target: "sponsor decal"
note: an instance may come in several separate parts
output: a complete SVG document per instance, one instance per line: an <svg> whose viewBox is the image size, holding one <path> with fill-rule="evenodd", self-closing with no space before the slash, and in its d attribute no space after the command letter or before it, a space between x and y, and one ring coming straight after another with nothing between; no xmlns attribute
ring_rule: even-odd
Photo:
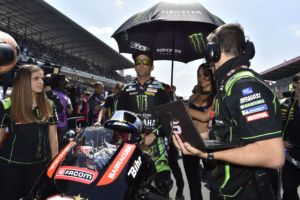
<svg viewBox="0 0 300 200"><path fill-rule="evenodd" d="M256 99L260 99L261 98L261 94L260 93L256 93L242 98L240 100L240 104L246 103Z"/></svg>
<svg viewBox="0 0 300 200"><path fill-rule="evenodd" d="M159 55L171 56L173 51L173 49L171 48L157 48L156 51L156 53L161 54ZM174 49L174 55L180 55L182 54L182 50L178 49Z"/></svg>
<svg viewBox="0 0 300 200"><path fill-rule="evenodd" d="M127 92L136 90L136 88L131 86L129 86L126 90Z"/></svg>
<svg viewBox="0 0 300 200"><path fill-rule="evenodd" d="M248 115L254 113L260 112L263 111L268 110L268 108L266 104L262 104L264 105L261 105L253 107L243 110L242 109L242 114L243 116Z"/></svg>
<svg viewBox="0 0 300 200"><path fill-rule="evenodd" d="M55 171L59 164L64 158L68 152L76 143L77 142L71 141L68 145L64 147L64 148L55 158L51 164L47 171L47 175L50 179L52 177Z"/></svg>
<svg viewBox="0 0 300 200"><path fill-rule="evenodd" d="M142 51L150 51L150 48L139 43L139 42L132 41L131 40L130 45L129 47L133 49L136 49Z"/></svg>
<svg viewBox="0 0 300 200"><path fill-rule="evenodd" d="M145 127L155 127L156 125L156 120L154 119L144 118L143 122Z"/></svg>
<svg viewBox="0 0 300 200"><path fill-rule="evenodd" d="M258 100L244 104L240 105L240 108L243 109L250 107L254 107L253 106L265 103L264 99L259 99L261 100Z"/></svg>
<svg viewBox="0 0 300 200"><path fill-rule="evenodd" d="M124 145L116 157L113 161L108 168L105 173L97 184L97 186L101 186L110 184L116 180L121 173L123 169L127 163L134 151L136 147L135 145L125 143Z"/></svg>
<svg viewBox="0 0 300 200"><path fill-rule="evenodd" d="M134 178L135 178L142 164L141 156L139 156L137 160L134 161L133 165L130 169L127 175L130 176L130 175Z"/></svg>
<svg viewBox="0 0 300 200"><path fill-rule="evenodd" d="M149 86L146 91L148 92L157 93L157 89L153 88L149 88Z"/></svg>
<svg viewBox="0 0 300 200"><path fill-rule="evenodd" d="M155 93L151 92L145 92L146 95L151 96L155 96Z"/></svg>
<svg viewBox="0 0 300 200"><path fill-rule="evenodd" d="M254 93L253 92L253 91L251 87L249 87L242 90L243 97L244 96Z"/></svg>
<svg viewBox="0 0 300 200"><path fill-rule="evenodd" d="M154 84L149 84L148 87L158 89L162 88L158 85Z"/></svg>
<svg viewBox="0 0 300 200"><path fill-rule="evenodd" d="M71 166L63 166L59 167L55 175L54 179L65 180L69 180L74 182L78 182L86 184L90 184L91 183L95 180L98 175L99 174L95 171L84 168L77 167Z"/></svg>
<svg viewBox="0 0 300 200"><path fill-rule="evenodd" d="M137 95L139 93L137 92L130 92L129 95Z"/></svg>
<svg viewBox="0 0 300 200"><path fill-rule="evenodd" d="M85 200L85 198L82 198L80 194L76 196L74 196L74 200ZM87 198L87 200L88 200L88 199Z"/></svg>
<svg viewBox="0 0 300 200"><path fill-rule="evenodd" d="M247 122L255 121L256 120L265 118L269 117L269 115L267 111L266 111L264 112L263 112L247 116L246 118Z"/></svg>
<svg viewBox="0 0 300 200"><path fill-rule="evenodd" d="M224 125L224 122L221 120L215 120L215 124L218 125Z"/></svg>
<svg viewBox="0 0 300 200"><path fill-rule="evenodd" d="M173 133L176 134L180 134L181 136L182 132L182 129L180 125L180 121L178 120L174 120L174 121L170 123L172 124L170 124L173 129Z"/></svg>
<svg viewBox="0 0 300 200"><path fill-rule="evenodd" d="M161 10L161 13L165 15L180 15L184 16L189 15L203 15L203 12L200 10L190 10L180 9L182 10L178 9L167 9L169 10L163 9L165 10Z"/></svg>
<svg viewBox="0 0 300 200"><path fill-rule="evenodd" d="M193 34L188 36L189 39L191 43L192 44L195 51L197 53L200 55L202 55L202 53L205 49L205 41L204 37L202 33L195 33Z"/></svg>

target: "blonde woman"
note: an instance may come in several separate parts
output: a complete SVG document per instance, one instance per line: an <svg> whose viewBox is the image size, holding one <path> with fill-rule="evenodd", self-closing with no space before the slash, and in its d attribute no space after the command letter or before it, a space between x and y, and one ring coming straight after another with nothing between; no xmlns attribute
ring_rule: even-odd
<svg viewBox="0 0 300 200"><path fill-rule="evenodd" d="M28 193L34 182L46 166L50 159L54 157L58 153L57 130L56 126L57 122L56 112L51 101L48 100L43 89L44 85L43 80L44 74L42 69L35 65L24 65L18 70L13 83L13 88L11 97L0 102L0 142L4 137L5 131L8 131L8 138L5 142L3 147L0 151L0 199L19 199L23 197Z"/></svg>

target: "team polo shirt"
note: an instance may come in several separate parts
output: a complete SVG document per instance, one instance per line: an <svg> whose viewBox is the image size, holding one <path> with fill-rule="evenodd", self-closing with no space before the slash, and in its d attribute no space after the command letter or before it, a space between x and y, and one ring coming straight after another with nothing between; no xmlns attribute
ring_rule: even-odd
<svg viewBox="0 0 300 200"><path fill-rule="evenodd" d="M57 118L57 114L54 106L52 107L53 111L53 116L44 122L37 122L26 124L19 124L12 121L10 117L10 109L2 102L0 105L0 128L8 128L9 134L8 138L5 142L3 147L0 151L0 162L6 162L14 164L32 164L44 162L50 158L50 154L48 134L48 130L50 125L56 125L58 121ZM34 116L39 120L39 110L37 106L33 110Z"/></svg>
<svg viewBox="0 0 300 200"><path fill-rule="evenodd" d="M214 139L231 143L245 145L259 141L273 138L282 137L282 125L279 104L275 94L257 74L248 69L238 70L231 74L233 67L239 66L239 60L233 60L235 65L222 66L223 70L222 76L225 77L230 74L219 86L218 97L215 106L215 116L213 128L213 133ZM208 169L208 177L210 181L210 188L212 192L225 198L236 197L253 176L254 172L256 168L247 167L221 161L217 161L216 165ZM236 128L231 128L233 124Z"/></svg>
<svg viewBox="0 0 300 200"><path fill-rule="evenodd" d="M255 76L251 77L251 72L240 72L238 73L249 75L248 77L241 79L234 84L232 88L228 88L227 95L224 99L224 104L228 109L234 123L236 123L242 140L244 144L255 142L261 140L277 137L281 137L282 135L281 128L282 130L282 124L278 101L277 102L276 96L270 88L262 81L256 78ZM232 87L229 84L228 87Z"/></svg>

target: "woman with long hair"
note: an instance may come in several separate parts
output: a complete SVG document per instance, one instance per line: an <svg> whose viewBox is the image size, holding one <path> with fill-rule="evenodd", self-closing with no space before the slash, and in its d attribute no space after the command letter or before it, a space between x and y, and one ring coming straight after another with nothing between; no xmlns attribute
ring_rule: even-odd
<svg viewBox="0 0 300 200"><path fill-rule="evenodd" d="M206 139L208 136L208 123L210 119L210 114L214 99L215 93L215 89L213 81L213 75L211 71L205 63L204 63L199 66L197 73L197 78L198 82L196 86L194 87L193 92L189 99L189 107L188 109L190 114L194 121L196 126L201 134L201 137ZM183 162L188 182L190 190L190 196L191 200L202 200L201 183L201 174L203 171L200 165L200 158L195 156L183 155Z"/></svg>
<svg viewBox="0 0 300 200"><path fill-rule="evenodd" d="M52 103L46 96L44 89L44 84L43 80L44 76L43 70L39 67L35 65L25 65L19 68L14 79L12 93L10 98L2 100L0 104L0 141L2 141L4 134L8 134L8 139L4 142L4 146L0 151L0 199L20 199L27 194L37 178L45 168L50 159L55 157L58 152L57 131L57 121L56 112Z"/></svg>

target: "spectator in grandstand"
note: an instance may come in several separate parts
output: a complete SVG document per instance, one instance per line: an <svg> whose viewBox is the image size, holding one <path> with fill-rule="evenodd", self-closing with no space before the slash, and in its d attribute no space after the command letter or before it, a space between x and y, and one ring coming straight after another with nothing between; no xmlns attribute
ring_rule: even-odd
<svg viewBox="0 0 300 200"><path fill-rule="evenodd" d="M291 95L282 105L283 128L285 144L287 151L286 161L283 170L282 175L283 191L283 200L298 200L299 198L297 190L300 184L300 136L299 132L300 128L300 84L300 74L293 76L293 85L294 91Z"/></svg>
<svg viewBox="0 0 300 200"><path fill-rule="evenodd" d="M9 71L15 66L17 62L17 58L19 54L19 48L14 38L8 34L4 32L0 31L0 74L3 74Z"/></svg>
<svg viewBox="0 0 300 200"><path fill-rule="evenodd" d="M51 158L54 158L58 152L58 147L56 126L57 122L56 112L52 102L48 100L43 89L43 70L35 65L24 65L18 70L14 80L11 98L2 100L0 104L0 141L2 140L6 130L9 136L5 142L3 147L0 152L0 199L9 199L16 200L26 196L33 185L36 179L42 172Z"/></svg>
<svg viewBox="0 0 300 200"><path fill-rule="evenodd" d="M121 84L117 83L113 89L113 94L109 95L106 99L99 113L97 122L93 125L101 125L102 122L108 119L112 116L115 111L115 101L117 98L120 92L121 92L122 86Z"/></svg>
<svg viewBox="0 0 300 200"><path fill-rule="evenodd" d="M64 134L68 131L69 128L68 123L68 115L70 115L73 111L73 109L70 98L66 95L65 87L66 83L65 76L63 75L55 75L53 76L52 77L52 84L51 86L53 90L53 94L59 97L60 102L63 108L62 112L58 112L58 122L57 129L58 135L59 149L62 149L64 146L64 142L63 138Z"/></svg>
<svg viewBox="0 0 300 200"><path fill-rule="evenodd" d="M101 107L105 100L104 95L104 84L101 82L96 82L94 85L94 92L90 97L88 101L89 105L89 125L93 125L97 120L98 122L98 116L101 109Z"/></svg>

